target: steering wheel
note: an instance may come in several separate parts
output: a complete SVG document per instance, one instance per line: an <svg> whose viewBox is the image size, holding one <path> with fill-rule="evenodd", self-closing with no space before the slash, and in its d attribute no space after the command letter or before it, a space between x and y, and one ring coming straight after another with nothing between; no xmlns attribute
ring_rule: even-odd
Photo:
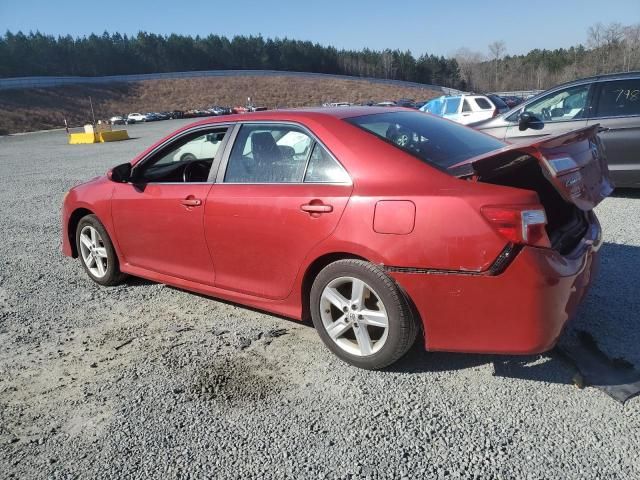
<svg viewBox="0 0 640 480"><path fill-rule="evenodd" d="M209 171L208 167L203 163L199 161L194 161L186 164L183 171L183 180L186 184L188 182L199 181L206 181Z"/></svg>
<svg viewBox="0 0 640 480"><path fill-rule="evenodd" d="M541 112L543 117L543 120L547 120L548 121L552 120L552 117L549 108L544 107L546 108L542 108Z"/></svg>

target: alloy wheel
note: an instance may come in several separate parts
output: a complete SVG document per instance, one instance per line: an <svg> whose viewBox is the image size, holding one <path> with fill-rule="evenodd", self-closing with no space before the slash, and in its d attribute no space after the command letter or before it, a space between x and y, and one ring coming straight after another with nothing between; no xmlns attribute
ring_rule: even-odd
<svg viewBox="0 0 640 480"><path fill-rule="evenodd" d="M87 268L91 274L97 278L102 278L107 274L108 266L108 257L104 242L99 232L92 226L88 225L81 229L80 238L80 247L82 258Z"/></svg>
<svg viewBox="0 0 640 480"><path fill-rule="evenodd" d="M334 343L347 353L357 356L367 356L375 354L383 348L388 336L389 323L386 309L378 294L365 282L355 277L340 277L331 281L324 289L320 300L321 318L327 333Z"/></svg>

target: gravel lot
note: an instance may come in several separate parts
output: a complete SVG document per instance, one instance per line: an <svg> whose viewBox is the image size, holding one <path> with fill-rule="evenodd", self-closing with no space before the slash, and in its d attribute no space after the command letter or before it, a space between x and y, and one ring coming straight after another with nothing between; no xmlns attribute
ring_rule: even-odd
<svg viewBox="0 0 640 480"><path fill-rule="evenodd" d="M640 478L640 396L620 405L595 388L579 389L571 384L575 369L555 354L527 357L426 353L417 348L390 371L366 372L344 365L329 352L309 326L141 280L112 288L101 288L89 280L78 263L60 255L60 206L65 190L131 157L184 120L128 127L133 140L109 144L68 146L63 131L0 138L0 478L510 478L525 479ZM575 324L591 332L608 354L640 364L640 194L624 192L606 200L598 209L606 237L600 274Z"/></svg>

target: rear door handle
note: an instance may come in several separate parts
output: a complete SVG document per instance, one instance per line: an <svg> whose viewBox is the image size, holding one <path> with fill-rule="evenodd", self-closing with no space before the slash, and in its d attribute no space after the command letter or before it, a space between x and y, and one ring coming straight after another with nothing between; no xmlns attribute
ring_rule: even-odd
<svg viewBox="0 0 640 480"><path fill-rule="evenodd" d="M331 205L321 204L305 204L300 206L300 209L305 212L312 213L328 213L333 211L333 207Z"/></svg>
<svg viewBox="0 0 640 480"><path fill-rule="evenodd" d="M200 206L202 204L202 200L201 199L191 198L186 198L181 201L182 205L190 207Z"/></svg>

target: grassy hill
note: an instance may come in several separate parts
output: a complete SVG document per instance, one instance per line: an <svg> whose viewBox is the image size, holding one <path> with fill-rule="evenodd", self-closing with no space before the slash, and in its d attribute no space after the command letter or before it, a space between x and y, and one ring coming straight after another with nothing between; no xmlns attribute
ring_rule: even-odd
<svg viewBox="0 0 640 480"><path fill-rule="evenodd" d="M92 98L96 119L106 119L113 115L134 112L185 110L191 108L203 108L216 104L229 106L244 105L249 95L255 104L271 108L286 107L319 106L324 102L339 101L357 102L394 100L401 98L424 100L437 96L441 92L419 87L402 87L361 80L323 79L284 76L262 77L239 76L235 77L210 77L181 79L151 80L134 83L125 83L97 85L74 85L48 88L0 91L0 134L14 133L63 127L65 117L70 125L78 126L91 121L89 97Z"/></svg>

